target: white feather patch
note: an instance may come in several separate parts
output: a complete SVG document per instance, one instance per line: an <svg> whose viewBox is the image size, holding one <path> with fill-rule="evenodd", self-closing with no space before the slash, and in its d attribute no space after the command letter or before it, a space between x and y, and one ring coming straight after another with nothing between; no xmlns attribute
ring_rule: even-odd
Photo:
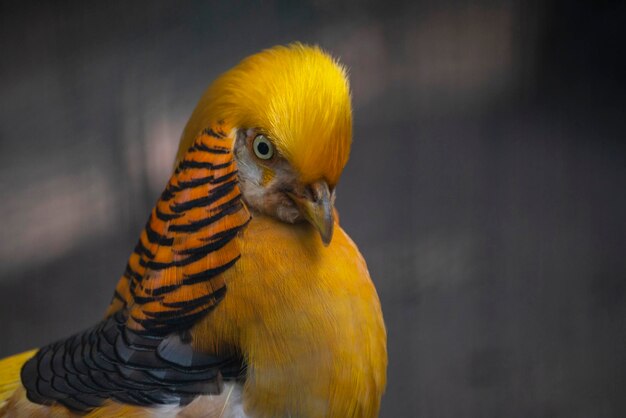
<svg viewBox="0 0 626 418"><path fill-rule="evenodd" d="M220 395L207 395L198 397L191 403L178 412L176 416L178 418L253 418L244 412L242 400L242 385L235 383L225 383L224 389Z"/></svg>

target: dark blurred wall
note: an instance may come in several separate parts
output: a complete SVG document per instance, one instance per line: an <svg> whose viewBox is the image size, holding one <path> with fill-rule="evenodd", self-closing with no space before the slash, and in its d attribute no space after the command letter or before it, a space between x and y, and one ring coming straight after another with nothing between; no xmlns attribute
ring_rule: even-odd
<svg viewBox="0 0 626 418"><path fill-rule="evenodd" d="M626 129L624 40L626 8L616 3L456 1L335 2L326 0L300 3L283 1L247 2L32 2L0 2L0 194L3 239L0 243L0 355L7 355L61 338L95 322L102 315L149 210L166 182L180 132L195 103L211 80L249 54L272 45L296 40L323 45L351 68L355 116L353 153L340 185L338 202L342 223L363 251L381 298L389 335L389 382L381 417L626 417Z"/></svg>

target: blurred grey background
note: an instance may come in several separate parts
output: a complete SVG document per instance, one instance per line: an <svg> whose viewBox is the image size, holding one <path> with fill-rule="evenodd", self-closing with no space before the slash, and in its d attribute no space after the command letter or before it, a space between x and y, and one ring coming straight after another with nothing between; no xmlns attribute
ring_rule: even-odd
<svg viewBox="0 0 626 418"><path fill-rule="evenodd" d="M389 334L389 381L381 417L626 417L626 207L625 6L616 2L432 1L315 1L298 3L281 0L260 2L1 2L0 9L0 192L2 231L0 254L0 356L45 344L84 328L100 319L149 211L168 178L179 135L199 96L214 78L246 56L266 47L296 40L323 45L351 68L355 117L353 152L339 188L338 205L343 225L363 251L380 294Z"/></svg>

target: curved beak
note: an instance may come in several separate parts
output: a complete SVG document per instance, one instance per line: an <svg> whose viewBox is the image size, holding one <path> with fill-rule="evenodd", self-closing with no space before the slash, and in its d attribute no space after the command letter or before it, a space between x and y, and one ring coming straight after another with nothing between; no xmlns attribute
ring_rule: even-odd
<svg viewBox="0 0 626 418"><path fill-rule="evenodd" d="M303 217L316 228L320 235L324 245L328 246L332 238L334 223L334 215L332 197L327 183L323 179L309 185L310 196L300 196L287 191L288 195L296 204Z"/></svg>

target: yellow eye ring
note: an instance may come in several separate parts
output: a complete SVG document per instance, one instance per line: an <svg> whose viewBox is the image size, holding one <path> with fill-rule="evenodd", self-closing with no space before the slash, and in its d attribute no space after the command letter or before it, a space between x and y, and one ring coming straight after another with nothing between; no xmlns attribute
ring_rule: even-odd
<svg viewBox="0 0 626 418"><path fill-rule="evenodd" d="M267 160L273 157L274 153L274 147L267 137L261 134L260 134L255 137L252 145L255 155L259 158L263 160Z"/></svg>

